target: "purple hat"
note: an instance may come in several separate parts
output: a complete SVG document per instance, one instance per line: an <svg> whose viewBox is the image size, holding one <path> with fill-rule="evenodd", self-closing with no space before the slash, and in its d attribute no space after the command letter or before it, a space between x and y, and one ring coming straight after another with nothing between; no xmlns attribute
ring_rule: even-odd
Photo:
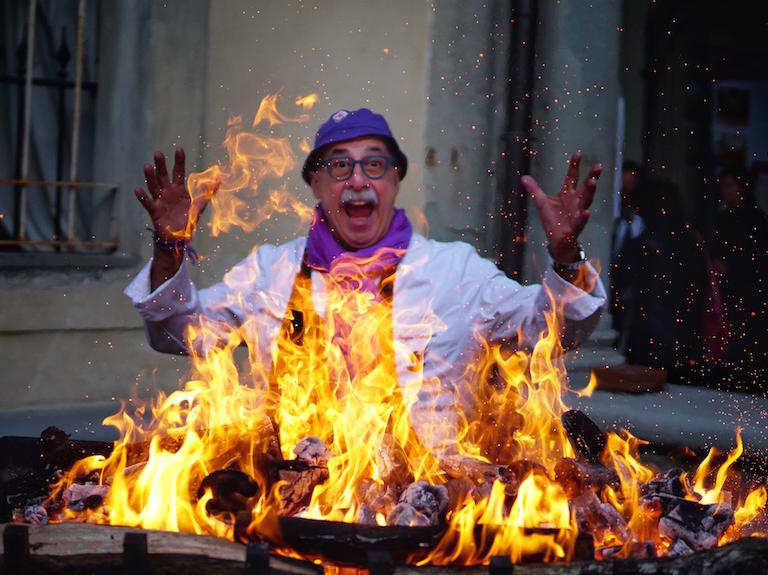
<svg viewBox="0 0 768 575"><path fill-rule="evenodd" d="M350 111L342 109L334 113L325 123L321 125L316 134L314 148L306 158L302 171L302 176L306 184L310 183L309 173L317 168L322 151L328 145L365 136L372 136L379 137L386 141L395 159L395 164L399 170L399 176L401 180L406 176L408 162L407 158L400 149L384 117L366 108Z"/></svg>

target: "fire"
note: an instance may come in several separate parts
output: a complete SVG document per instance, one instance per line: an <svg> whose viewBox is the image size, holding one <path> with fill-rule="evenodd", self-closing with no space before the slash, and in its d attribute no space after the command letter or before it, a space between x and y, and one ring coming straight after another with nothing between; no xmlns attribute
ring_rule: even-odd
<svg viewBox="0 0 768 575"><path fill-rule="evenodd" d="M540 556L546 560L569 558L578 532L562 487L552 479L555 465L563 456L574 456L559 417L567 410L562 398L564 375L563 354L553 313L548 323L548 330L539 340L530 355L520 352L508 355L500 346L488 346L486 361L478 368L478 381L485 381L497 374L497 385L479 386L475 403L481 411L465 421L459 447L461 453L488 461L511 463L518 461L530 462L530 470L521 470L516 494L510 505L510 485L495 480L488 498L468 495L450 517L448 529L437 547L421 560L419 564L486 564L493 555L510 555L515 562L529 556ZM536 530L546 526L545 532Z"/></svg>
<svg viewBox="0 0 768 575"><path fill-rule="evenodd" d="M492 556L505 555L512 559L571 560L580 528L590 528L596 547L617 549L617 556L628 556L636 543L648 541L663 554L670 544L659 531L659 510L642 502L643 489L655 472L640 462L639 450L645 442L626 432L607 434L600 450L585 461L572 445L563 422L566 373L555 312L531 353L510 352L501 346L484 342L484 355L473 367L475 412L461 414L455 449L432 452L413 430L409 416L420 389L400 387L395 368L404 357L418 374L420 359L392 339L395 322L390 297L395 276L383 273L379 290L366 289L366 279L377 258L339 265L324 280L325 315L316 313L311 278L299 275L290 298L288 315L273 347L260 342L259 317L247 317L237 330L212 321L191 327L188 334L194 369L184 388L131 411L127 406L104 422L117 427L121 436L109 458L93 457L78 462L54 489L50 500L57 500L71 485L91 481L110 488L102 507L75 512L66 508L61 518L212 535L234 539L257 535L274 540L283 554L299 556L280 542L278 515L383 526L403 491L417 482L445 488L450 505L445 512L445 531L431 551L412 554L409 561L421 565L487 564ZM211 230L214 235L237 226L249 230L278 214L295 214L306 225L313 211L289 193L285 184L277 182L298 165L289 139L276 136L280 124L307 122L309 110L319 97L313 94L294 101L305 112L292 118L277 110L278 93L263 100L251 125L269 133L245 130L241 116L230 119L224 145L230 162L188 176L192 196L219 188L213 199ZM693 487L684 474L680 480L686 502L724 504L727 475L743 450L739 432L736 447L716 470L714 450L695 472ZM720 540L738 537L766 507L766 489L753 490L735 510L735 524ZM244 481L248 486L233 509L221 504L212 475L227 471L229 480ZM297 496L299 472L318 474L304 499ZM298 470L286 464L299 451L313 461ZM249 284L256 278L230 275L226 280L230 285ZM598 471L607 477L597 488L584 487ZM247 348L247 368L243 369L237 348ZM589 395L595 386L594 376L581 395ZM425 520L417 514L409 525ZM563 473L576 473L564 482ZM306 153L308 141L298 143Z"/></svg>
<svg viewBox="0 0 768 575"><path fill-rule="evenodd" d="M591 370L589 380L587 386L582 389L574 391L578 397L591 397L597 387L598 383L597 377L594 371Z"/></svg>
<svg viewBox="0 0 768 575"><path fill-rule="evenodd" d="M726 479L728 471L731 466L743 453L743 444L741 438L741 429L737 429L736 435L737 445L728 455L727 460L717 469L715 484L710 488L705 487L704 483L707 477L712 471L712 462L717 456L719 452L714 448L711 449L708 455L696 470L694 481L694 489L701 497L701 503L717 503L721 502L722 489Z"/></svg>
<svg viewBox="0 0 768 575"><path fill-rule="evenodd" d="M284 184L268 189L266 202L264 198L265 188L269 183L278 181L296 167L296 154L287 138L277 136L272 129L268 133L245 130L241 116L231 116L223 143L228 159L228 165L214 165L201 172L191 173L188 178L188 188L193 198L216 191L211 201L212 209L210 227L213 237L236 226L246 231L252 231L275 213L296 215L302 228L311 221L311 209L286 191ZM267 124L271 128L282 124L307 122L310 117L305 112L293 118L280 112L276 109L280 93L264 97L251 124L253 130ZM296 105L308 110L319 99L315 93L296 100Z"/></svg>

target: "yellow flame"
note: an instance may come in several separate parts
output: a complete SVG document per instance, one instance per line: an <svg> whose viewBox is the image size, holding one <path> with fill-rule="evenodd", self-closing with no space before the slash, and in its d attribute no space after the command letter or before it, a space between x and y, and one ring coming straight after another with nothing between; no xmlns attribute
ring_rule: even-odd
<svg viewBox="0 0 768 575"><path fill-rule="evenodd" d="M765 511L768 500L768 492L765 486L760 486L750 492L743 503L736 508L735 515L735 526L739 529L743 529L745 525L752 521Z"/></svg>
<svg viewBox="0 0 768 575"><path fill-rule="evenodd" d="M311 118L306 114L302 114L297 117L289 117L280 112L277 108L277 102L280 96L280 92L274 94L265 96L262 100L252 122L252 127L255 128L263 122L267 123L270 127L278 124L287 123L302 123L306 122ZM296 99L296 105L301 106L306 110L310 110L318 98L317 94L310 94L304 97Z"/></svg>
<svg viewBox="0 0 768 575"><path fill-rule="evenodd" d="M741 429L737 429L736 436L737 445L734 449L730 451L725 462L717 469L715 483L710 489L705 486L705 482L707 478L711 473L712 462L720 452L713 447L707 456L697 469L694 478L694 489L701 497L701 504L709 504L721 502L722 489L727 477L728 471L735 461L740 457L743 452L743 445L741 437Z"/></svg>
<svg viewBox="0 0 768 575"><path fill-rule="evenodd" d="M576 395L579 397L592 397L594 392L597 387L598 383L597 377L594 371L590 371L590 375L589 380L587 386L579 390L575 390Z"/></svg>
<svg viewBox="0 0 768 575"><path fill-rule="evenodd" d="M214 236L238 226L245 231L252 231L275 213L289 214L298 218L298 226L303 230L311 220L312 209L287 191L285 182L278 182L297 166L296 155L287 137L281 137L271 130L266 133L244 129L242 116L231 116L228 121L228 127L223 143L227 156L227 163L213 165L202 171L190 173L188 177L188 187L193 198L212 194L210 229ZM262 101L252 123L252 130L266 124L271 128L283 123L304 123L310 118L306 113L294 118L286 116L276 108L280 93L266 96ZM297 103L308 109L316 95L310 94Z"/></svg>
<svg viewBox="0 0 768 575"><path fill-rule="evenodd" d="M306 110L310 110L319 100L319 95L315 93L311 93L302 97L297 97L295 100L295 105L300 106Z"/></svg>

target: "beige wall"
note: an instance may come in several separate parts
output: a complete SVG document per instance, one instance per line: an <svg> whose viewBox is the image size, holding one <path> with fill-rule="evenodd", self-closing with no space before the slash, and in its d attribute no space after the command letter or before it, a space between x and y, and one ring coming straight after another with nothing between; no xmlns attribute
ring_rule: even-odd
<svg viewBox="0 0 768 575"><path fill-rule="evenodd" d="M338 108L367 106L385 114L412 164L401 191L400 205L412 211L422 204L421 169L423 120L426 103L424 86L428 21L428 4L403 0L376 4L349 1L308 4L281 2L170 0L166 2L113 0L107 13L117 24L104 39L103 49L127 53L120 18L151 19L133 24L143 30L142 37L127 41L128 48L142 54L151 53L151 66L141 71L129 65L106 68L116 92L108 95L106 83L99 87L103 97L131 99L143 112L125 117L111 116L102 140L116 144L104 178L125 170L125 177L115 177L125 198L121 215L127 231L126 246L139 240L143 259L151 250L144 228L148 221L130 192L142 183L141 162L150 160L153 149L171 150L171 145L184 144L194 169L222 159L220 145L229 113L252 117L262 96L282 88L287 112L294 114L293 97L315 91L322 96L310 124L293 128L295 137L313 135L316 126ZM108 270L31 270L0 274L0 409L103 401L137 392L153 397L156 388L173 389L186 371L186 359L155 353L145 344L142 324L121 292L137 268ZM236 232L216 238L198 237L198 250L210 258L198 271L202 286L212 283L227 266L243 257L254 243L279 240L297 233L293 220L281 225L247 234ZM119 70L151 83L145 90L123 89ZM289 177L289 185L309 203L310 197L296 169ZM129 144L131 127L147 126L145 135ZM130 166L118 165L122 158L130 158Z"/></svg>
<svg viewBox="0 0 768 575"><path fill-rule="evenodd" d="M401 0L377 4L350 0L314 4L238 1L212 3L209 32L208 79L206 90L205 161L209 164L225 156L218 146L223 138L228 115L241 115L250 121L264 95L283 90L279 108L292 117L300 112L293 99L315 91L321 98L310 112L311 120L304 125L276 127L276 133L290 135L294 144L301 138L313 138L316 127L338 109L367 107L385 115L403 150L409 158L409 172L402 185L398 203L412 214L423 205L422 172L423 129L426 106L425 80L428 40L428 8L426 3ZM199 241L202 251L213 256L209 269L215 270L214 277L245 255L254 244L282 241L306 232L296 219L286 218L249 234L238 232ZM287 177L289 189L311 207L315 202L298 172L303 158L299 156L296 169Z"/></svg>

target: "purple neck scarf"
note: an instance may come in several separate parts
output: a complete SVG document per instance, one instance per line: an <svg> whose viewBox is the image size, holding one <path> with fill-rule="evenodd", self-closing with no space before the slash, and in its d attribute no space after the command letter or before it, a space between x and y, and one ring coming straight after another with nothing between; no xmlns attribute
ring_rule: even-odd
<svg viewBox="0 0 768 575"><path fill-rule="evenodd" d="M336 276L343 276L345 287L362 290L378 294L377 280L387 273L391 273L404 256L413 232L411 224L403 209L396 209L389 229L383 238L371 246L350 252L342 247L333 236L322 208L316 205L312 226L309 232L306 247L306 263L310 268Z"/></svg>

